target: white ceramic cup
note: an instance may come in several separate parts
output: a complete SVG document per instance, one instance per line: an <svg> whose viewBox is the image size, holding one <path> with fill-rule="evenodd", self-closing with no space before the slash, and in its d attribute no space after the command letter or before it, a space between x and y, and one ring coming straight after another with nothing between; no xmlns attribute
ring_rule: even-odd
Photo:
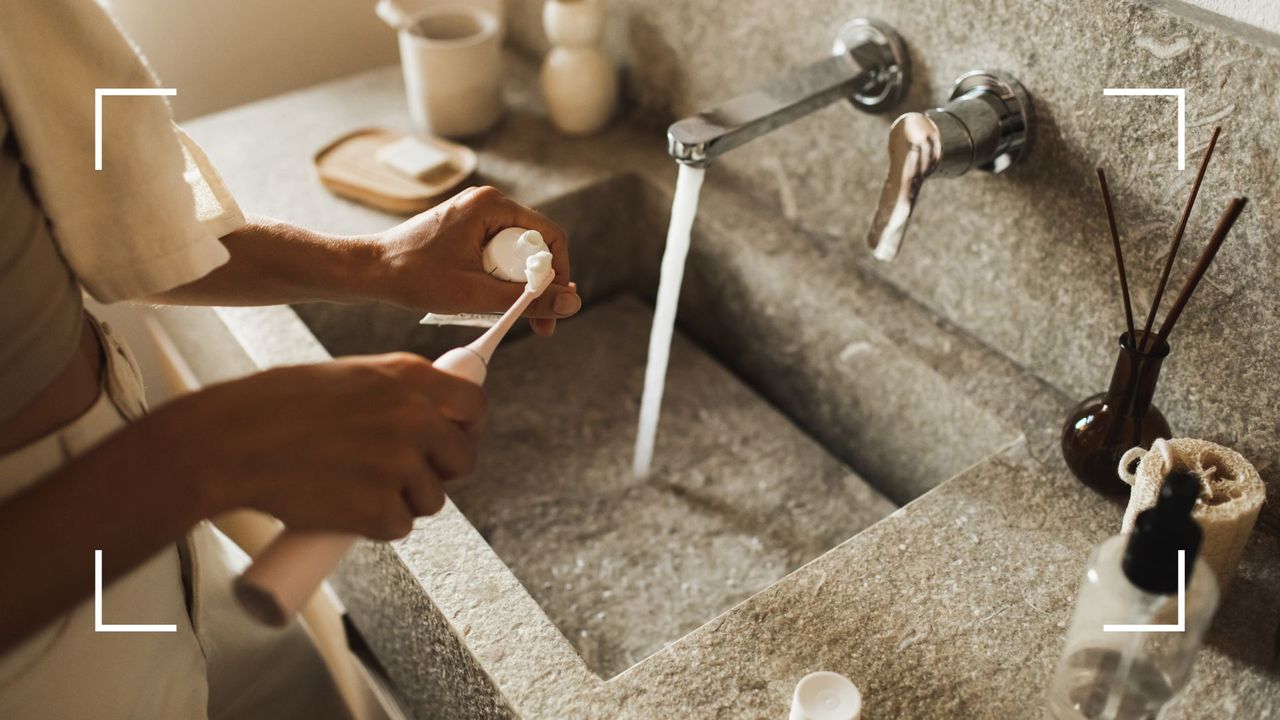
<svg viewBox="0 0 1280 720"><path fill-rule="evenodd" d="M424 134L446 137L464 137L479 134L491 128L500 118L503 110L501 87L501 23L494 14L483 9L461 5L442 5L431 7L413 15L406 28L398 32L399 46L405 80L407 101L415 127Z"/></svg>
<svg viewBox="0 0 1280 720"><path fill-rule="evenodd" d="M500 21L499 35L505 35L505 7L504 0L378 0L374 12L389 25L397 29L415 16L429 10L443 6L456 6L460 4L479 9L492 14Z"/></svg>

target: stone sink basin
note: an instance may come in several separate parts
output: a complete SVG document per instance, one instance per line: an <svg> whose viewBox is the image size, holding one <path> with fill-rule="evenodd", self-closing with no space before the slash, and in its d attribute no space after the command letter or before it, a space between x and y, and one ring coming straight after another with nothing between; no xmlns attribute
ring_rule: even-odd
<svg viewBox="0 0 1280 720"><path fill-rule="evenodd" d="M479 466L474 476L449 489L451 500L595 674L609 679L864 529L968 465L1012 442L1017 436L928 368L866 329L844 324L824 342L820 316L800 323L788 315L811 305L788 278L768 279L759 263L777 254L767 234L756 234L761 245L728 242L714 197L709 197L696 231L667 386L653 476L636 480L630 470L654 294L669 196L637 175L624 175L569 194L541 206L574 237L573 274L585 300L584 312L561 325L554 338L509 338L493 361L488 381L490 413ZM410 313L369 306L302 305L295 312L331 355L408 349L432 357L479 334L469 329L420 327ZM832 399L818 390L834 374L848 395Z"/></svg>
<svg viewBox="0 0 1280 720"><path fill-rule="evenodd" d="M711 631L707 624L732 612L973 464L1020 444L1022 423L981 402L990 386L1038 385L865 269L836 257L819 241L712 177L706 185L690 252L652 477L639 481L629 473L650 321L676 168L647 133L621 128L582 147L549 134L541 117L515 112L481 150L482 177L559 222L572 238L573 275L585 300L585 309L548 339L513 332L495 357L487 384L490 411L480 464L473 476L448 489L452 503L396 544L360 542L331 579L358 630L412 713L420 717L617 717L627 704L624 680L683 638ZM236 148L217 159L245 206L335 232L365 232L389 226L395 219L333 198L306 179L260 169L288 167L303 148L320 145L355 107L397 118L402 112L397 74L381 71L203 120L190 127L206 148ZM409 350L431 358L476 336L475 329L419 327L416 314L374 305L305 304L263 309L217 309L218 318L246 355L239 370L351 354ZM224 352L214 330L200 338L190 317L169 326L196 358ZM245 125L276 130L246 142ZM265 118L293 118L286 127Z"/></svg>

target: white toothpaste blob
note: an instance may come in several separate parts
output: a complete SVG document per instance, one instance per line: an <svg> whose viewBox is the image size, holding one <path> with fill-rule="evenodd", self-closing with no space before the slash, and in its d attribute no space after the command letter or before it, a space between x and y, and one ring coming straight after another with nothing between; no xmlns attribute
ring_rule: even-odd
<svg viewBox="0 0 1280 720"><path fill-rule="evenodd" d="M526 291L541 295L551 283L554 277L554 270L552 266L552 254L544 249L531 255L526 260L525 268L526 286Z"/></svg>
<svg viewBox="0 0 1280 720"><path fill-rule="evenodd" d="M527 258L535 254L549 249L541 234L537 231L514 227L505 229L496 234L486 245L483 252L483 266L485 271L494 277L511 282L522 282L525 278L525 265Z"/></svg>

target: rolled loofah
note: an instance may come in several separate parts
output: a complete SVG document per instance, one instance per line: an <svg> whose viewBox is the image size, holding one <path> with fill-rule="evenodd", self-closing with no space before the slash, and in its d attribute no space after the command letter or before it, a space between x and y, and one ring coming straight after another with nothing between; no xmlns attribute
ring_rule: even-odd
<svg viewBox="0 0 1280 720"><path fill-rule="evenodd" d="M1265 486L1256 469L1236 451L1208 441L1189 438L1169 440L1156 440L1149 451L1134 447L1122 457L1118 470L1121 479L1133 486L1123 523L1122 532L1131 533L1138 514L1154 505L1165 477L1176 472L1191 472L1202 480L1201 493L1191 515L1201 526L1203 533L1201 556L1214 571L1222 593L1226 593L1265 498ZM1127 470L1140 458L1137 468L1132 474Z"/></svg>

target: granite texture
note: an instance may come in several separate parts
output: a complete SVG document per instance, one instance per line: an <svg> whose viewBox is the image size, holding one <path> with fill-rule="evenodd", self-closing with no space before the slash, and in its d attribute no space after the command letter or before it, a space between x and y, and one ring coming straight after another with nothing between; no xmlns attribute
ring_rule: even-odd
<svg viewBox="0 0 1280 720"><path fill-rule="evenodd" d="M1028 414L1059 399L1051 390L1026 406L1008 407L1007 395L984 395L972 391L994 374L1000 384L1028 382L1021 372L883 282L817 247L781 218L759 215L741 195L708 185L700 204L701 219L690 252L680 310L681 324L720 359L895 502L906 503L988 455L1019 440ZM656 268L660 248L651 235L642 251L641 265ZM654 189L653 206L670 205L670 194Z"/></svg>
<svg viewBox="0 0 1280 720"><path fill-rule="evenodd" d="M868 264L857 241L839 240L812 222L798 226L742 182L775 138L735 168L710 173L681 309L684 331L884 495L911 503L607 681L594 672L491 545L453 503L397 544L362 543L334 579L351 616L419 718L782 717L793 682L813 669L848 673L867 692L866 718L1031 718L1039 715L1087 548L1120 527L1120 509L1090 494L1066 475L1054 447L1058 422L1078 389L1045 368L1054 363L1080 363L1082 374L1105 376L1109 358L1039 357L1035 373L973 314L952 311L913 286L912 274L933 270L938 293L966 281L979 308L989 282L1044 282L974 273L965 254L918 268L929 252L961 242L934 219L915 234L891 274ZM624 289L647 293L674 173L655 133L621 123L595 138L567 139L554 135L531 94L531 68L511 65L513 110L500 130L477 143L484 177L572 228L576 276L599 285L593 306ZM366 232L390 226L396 219L333 198L315 185L305 169L310 151L357 124L407 126L397 69L390 68L207 118L188 127L223 171L245 207L336 232ZM1244 564L1197 663L1192 689L1172 718L1267 717L1280 712L1276 635L1280 622L1280 542L1265 526L1249 545ZM375 308L348 306L309 313L316 337L291 308L218 313L246 355L259 365L310 359L335 351L441 346L445 337L415 326L403 337ZM1069 252L1045 241L1043 224L1053 220L1068 246L1084 242L1055 209L1070 193L1039 183L1044 218L1025 208L1023 250ZM946 181L927 187L925 202L986 187L985 207L1017 205L1017 170L1006 177ZM1000 304L1004 324L1058 354L1072 347L1037 319L1041 298ZM796 203L833 203L829 173L871 172L824 156L807 178L796 178ZM1199 43L1221 43L1250 58L1250 74L1271 61L1225 38L1203 36L1141 8L1122 5L1138 25L1167 22ZM1229 386L1262 405L1275 385L1271 356L1254 352L1248 382ZM1223 429L1217 397L1173 412L1176 422ZM783 9L807 19L805 6L761 7L743 26L768 17L784 37L804 29L780 23ZM1218 356L1203 359L1206 387L1228 386L1216 369L1240 360L1218 347ZM1066 308L1082 273L1069 263L1065 272L1041 272L1066 284L1057 301ZM1243 406L1232 421L1253 429L1271 420ZM680 7L672 12L709 42L710 28ZM955 44L938 16L919 33ZM1113 323L1072 314L1066 321L1113 333ZM982 250L1007 270L1010 246ZM1088 22L1114 23L1117 10L1100 7ZM1011 0L985 9L999 16L1028 3ZM778 134L812 132L827 115ZM748 62L768 64L771 40L762 40L761 54ZM847 112L858 128L884 123ZM504 412L532 414L539 409L512 403ZM864 203L849 185L841 197ZM954 8L950 23L968 22ZM1271 483L1275 469L1259 462Z"/></svg>
<svg viewBox="0 0 1280 720"><path fill-rule="evenodd" d="M1132 0L909 2L858 0L788 2L742 0L727 11L719 0L612 0L609 48L623 64L634 117L659 132L669 121L761 84L826 53L839 25L855 16L879 17L894 26L909 44L915 78L901 111L922 109L945 102L955 77L974 68L1000 68L1018 76L1034 99L1036 123L1027 162L997 177L984 174L926 182L902 252L894 264L876 264L864 238L885 173L887 127L895 115L869 116L842 105L828 108L724 157L710 172L710 182L727 182L810 230L833 259L869 267L930 309L1075 398L1105 389L1124 318L1093 168L1106 165L1119 212L1136 306L1145 316L1168 242L1214 124L1224 127L1175 269L1167 307L1230 196L1247 195L1251 202L1177 327L1156 398L1178 435L1206 438L1238 449L1261 470L1273 498L1280 492L1280 285L1280 158L1273 141L1280 129L1280 51ZM1103 97L1103 87L1182 87L1186 89L1187 169L1177 169L1175 100ZM535 55L546 49L537 15L542 0L508 0L512 41ZM1280 527L1280 504L1271 503L1263 521Z"/></svg>
<svg viewBox="0 0 1280 720"><path fill-rule="evenodd" d="M652 312L633 297L624 297L593 308L559 330L553 342L532 338L504 346L494 359L486 384L490 409L479 465L470 479L449 492L452 499L598 674L610 678L891 513L896 507L680 334L673 344L653 473L646 480L633 477L630 464Z"/></svg>
<svg viewBox="0 0 1280 720"><path fill-rule="evenodd" d="M375 639L377 658L396 685L414 718L463 718L478 720L513 720L519 716L507 703L473 654L466 648L465 629L460 633L421 588L389 544L361 541L355 546L331 581L352 614L358 616L362 635ZM379 580L383 591L372 597L363 584L375 577ZM414 632L403 632L406 625L413 626Z"/></svg>
<svg viewBox="0 0 1280 720"><path fill-rule="evenodd" d="M1027 465L995 457L968 470L619 678L616 691L626 698L618 718L666 717L664 707L697 707L697 717L767 718L785 716L790 688L807 672L821 669L841 672L854 679L865 695L865 720L1040 717L1044 690L1052 676L1089 546L1114 531L1120 512L1058 474L1042 474ZM1246 623L1218 623L1198 662L1189 696L1168 718L1265 718L1280 712L1276 675L1267 653L1271 638L1244 639ZM1254 564L1250 581L1276 582L1276 567ZM1253 615L1255 627L1275 628L1275 606ZM1275 542L1253 546L1260 553L1276 552ZM1233 603L1222 611L1227 619L1243 608ZM688 681L691 668L700 668L697 681Z"/></svg>

